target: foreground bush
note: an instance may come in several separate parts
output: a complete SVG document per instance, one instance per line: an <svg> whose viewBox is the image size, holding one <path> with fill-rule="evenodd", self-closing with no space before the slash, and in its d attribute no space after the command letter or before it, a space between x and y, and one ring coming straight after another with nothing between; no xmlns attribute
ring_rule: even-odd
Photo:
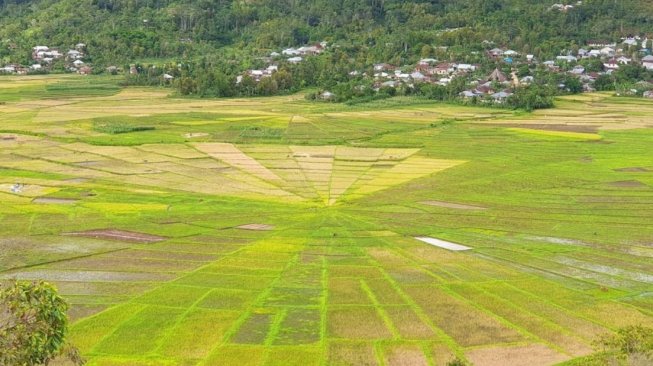
<svg viewBox="0 0 653 366"><path fill-rule="evenodd" d="M67 332L68 320L66 313L68 309L68 305L58 294L53 286L44 282L24 282L14 281L7 284L0 285L0 351L0 365L46 365L54 359L63 355L67 357L76 365L80 365L84 363L77 350L66 343L65 337Z"/></svg>

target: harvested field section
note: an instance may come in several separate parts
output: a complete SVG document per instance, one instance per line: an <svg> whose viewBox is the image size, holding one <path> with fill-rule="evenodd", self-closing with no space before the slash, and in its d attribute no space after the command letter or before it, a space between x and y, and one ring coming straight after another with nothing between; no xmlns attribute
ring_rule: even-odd
<svg viewBox="0 0 653 366"><path fill-rule="evenodd" d="M392 337L392 334L374 307L348 307L344 308L331 308L328 313L327 317L328 321L328 333L330 338L359 339L387 339Z"/></svg>
<svg viewBox="0 0 653 366"><path fill-rule="evenodd" d="M536 344L534 345L515 347L491 348L481 348L466 352L466 357L472 362L477 365L498 366L502 366L511 363L516 363L525 365L544 366L555 364L565 361L570 358L545 346Z"/></svg>
<svg viewBox="0 0 653 366"><path fill-rule="evenodd" d="M413 346L407 345L390 345L385 347L384 348L384 357L385 363L389 366L426 366L430 364L428 358L424 353L422 347L417 345Z"/></svg>
<svg viewBox="0 0 653 366"><path fill-rule="evenodd" d="M328 364L337 365L362 365L371 366L380 365L376 357L373 345L368 343L349 343L333 342L329 344L327 360Z"/></svg>
<svg viewBox="0 0 653 366"><path fill-rule="evenodd" d="M523 336L516 331L490 315L434 287L412 287L404 289L434 323L460 344L467 347L500 343L509 343L524 340ZM479 328L485 329L483 333L475 332Z"/></svg>

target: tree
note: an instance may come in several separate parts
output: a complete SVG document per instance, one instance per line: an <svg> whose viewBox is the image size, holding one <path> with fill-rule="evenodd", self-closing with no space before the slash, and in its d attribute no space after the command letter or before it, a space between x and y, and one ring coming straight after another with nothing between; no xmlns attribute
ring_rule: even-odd
<svg viewBox="0 0 653 366"><path fill-rule="evenodd" d="M41 281L35 282L12 281L8 284L0 285L0 351L0 365L23 365L27 366L46 365L59 356L65 356L76 365L84 365L77 349L68 344L65 339L67 331L68 321L67 315L68 305L58 294L56 289L51 285Z"/></svg>
<svg viewBox="0 0 653 366"><path fill-rule="evenodd" d="M633 364L631 361L638 360L642 365L653 363L653 329L640 326L630 326L620 329L614 334L604 335L598 339L597 344L603 348L604 353L610 355L610 357Z"/></svg>

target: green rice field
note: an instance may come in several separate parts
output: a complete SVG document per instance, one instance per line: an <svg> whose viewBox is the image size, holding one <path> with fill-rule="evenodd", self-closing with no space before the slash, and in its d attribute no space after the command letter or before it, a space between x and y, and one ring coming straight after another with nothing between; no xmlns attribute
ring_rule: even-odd
<svg viewBox="0 0 653 366"><path fill-rule="evenodd" d="M182 99L169 95L169 89L119 88L117 79L102 77L0 77L0 279L42 279L54 284L71 305L71 339L92 366L199 365L443 365L457 357L477 365L555 365L593 353L596 337L630 325L653 325L653 102L592 93L558 99L555 108L532 113L441 104L403 97L354 106L306 102L302 95L246 99ZM455 252L414 239L425 236L471 248Z"/></svg>

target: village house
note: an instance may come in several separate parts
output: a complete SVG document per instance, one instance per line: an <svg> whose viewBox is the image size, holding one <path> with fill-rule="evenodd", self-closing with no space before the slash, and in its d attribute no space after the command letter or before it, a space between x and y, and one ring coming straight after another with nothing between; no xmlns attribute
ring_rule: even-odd
<svg viewBox="0 0 653 366"><path fill-rule="evenodd" d="M463 73L476 71L477 67L477 65L467 64L458 64L454 66L456 67L455 68L458 73Z"/></svg>
<svg viewBox="0 0 653 366"><path fill-rule="evenodd" d="M392 65L385 63L379 63L372 66L374 67L374 71L391 71L395 69L396 67Z"/></svg>
<svg viewBox="0 0 653 366"><path fill-rule="evenodd" d="M465 90L458 95L461 97L467 100L480 97L482 96L482 94L475 90Z"/></svg>
<svg viewBox="0 0 653 366"><path fill-rule="evenodd" d="M495 103L500 104L502 104L506 102L506 101L512 94L508 92L504 91L500 91L491 95L491 97Z"/></svg>
<svg viewBox="0 0 653 366"><path fill-rule="evenodd" d="M623 64L627 65L631 63L632 61L633 60L624 56L621 56L616 59L616 60L619 64Z"/></svg>
<svg viewBox="0 0 653 366"><path fill-rule="evenodd" d="M79 74L84 75L90 75L92 72L92 68L88 66L82 66L78 71Z"/></svg>
<svg viewBox="0 0 653 366"><path fill-rule="evenodd" d="M497 82L502 83L504 83L508 81L508 79L506 75L497 68L488 76L488 80Z"/></svg>
<svg viewBox="0 0 653 366"><path fill-rule="evenodd" d="M450 63L442 63L437 65L434 69L434 74L438 75L443 76L449 75L455 71L455 69L454 64Z"/></svg>
<svg viewBox="0 0 653 366"><path fill-rule="evenodd" d="M615 49L611 47L605 47L600 50L601 55L607 57L613 57L616 53Z"/></svg>
<svg viewBox="0 0 653 366"><path fill-rule="evenodd" d="M557 10L562 12L566 12L573 9L574 7L573 5L569 5L558 3L554 4L549 8L552 10Z"/></svg>
<svg viewBox="0 0 653 366"><path fill-rule="evenodd" d="M437 62L437 60L432 58L423 58L425 59L421 59L418 63L418 65L431 65Z"/></svg>
<svg viewBox="0 0 653 366"><path fill-rule="evenodd" d="M637 38L639 38L640 37L634 38L636 37L629 37L621 39L623 42L622 43L627 45L630 46L635 46L639 43Z"/></svg>
<svg viewBox="0 0 653 366"><path fill-rule="evenodd" d="M282 50L282 55L287 56L297 56L301 54L301 52L297 49L293 48L290 48Z"/></svg>
<svg viewBox="0 0 653 366"><path fill-rule="evenodd" d="M612 58L604 62L604 68L607 70L615 70L619 69L620 65L616 58Z"/></svg>
<svg viewBox="0 0 653 366"><path fill-rule="evenodd" d="M555 58L559 61L561 61L569 63L577 62L578 61L577 57L576 57L572 55L561 55L563 56L558 56Z"/></svg>
<svg viewBox="0 0 653 366"><path fill-rule="evenodd" d="M592 49L594 50L590 50L588 54L590 58L591 57L601 57L601 51L596 49Z"/></svg>
<svg viewBox="0 0 653 366"><path fill-rule="evenodd" d="M498 48L495 48L488 51L488 54L492 57L496 58L501 57L504 55L504 51L503 50Z"/></svg>
<svg viewBox="0 0 653 366"><path fill-rule="evenodd" d="M642 58L642 66L649 70L653 70L653 56L651 55L649 55Z"/></svg>
<svg viewBox="0 0 653 366"><path fill-rule="evenodd" d="M299 63L303 61L303 58L299 56L295 56L297 57L292 57L287 60L290 63L295 64Z"/></svg>
<svg viewBox="0 0 653 366"><path fill-rule="evenodd" d="M0 72L4 73L8 73L11 74L16 73L17 69L20 66L18 65L11 64L7 65L3 66L5 67L0 68Z"/></svg>
<svg viewBox="0 0 653 366"><path fill-rule="evenodd" d="M319 96L320 99L325 100L332 100L335 98L335 94L329 91L323 91Z"/></svg>
<svg viewBox="0 0 653 366"><path fill-rule="evenodd" d="M586 42L589 47L595 48L612 47L616 47L616 43L603 40L593 40Z"/></svg>

